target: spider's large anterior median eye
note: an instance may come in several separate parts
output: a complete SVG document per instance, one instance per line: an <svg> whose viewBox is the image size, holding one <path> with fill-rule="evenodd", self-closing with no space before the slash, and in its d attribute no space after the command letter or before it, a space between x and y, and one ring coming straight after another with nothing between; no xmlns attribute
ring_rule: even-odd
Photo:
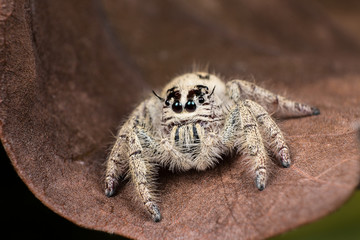
<svg viewBox="0 0 360 240"><path fill-rule="evenodd" d="M179 101L175 101L177 102L174 102L172 106L172 110L177 113L181 113L182 111L182 105Z"/></svg>
<svg viewBox="0 0 360 240"><path fill-rule="evenodd" d="M194 101L192 100L188 100L185 106L185 108L188 112L192 112L195 111L196 107L196 105Z"/></svg>

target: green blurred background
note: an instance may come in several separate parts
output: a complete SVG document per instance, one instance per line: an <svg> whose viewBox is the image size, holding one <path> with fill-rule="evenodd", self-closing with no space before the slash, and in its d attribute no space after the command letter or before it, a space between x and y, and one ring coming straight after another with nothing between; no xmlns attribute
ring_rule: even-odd
<svg viewBox="0 0 360 240"><path fill-rule="evenodd" d="M360 240L360 190L357 190L350 199L347 203L333 213L317 221L307 225L301 227L276 237L270 239L275 240L298 240L303 239L310 240L314 239L318 240L323 239L330 240L349 239Z"/></svg>

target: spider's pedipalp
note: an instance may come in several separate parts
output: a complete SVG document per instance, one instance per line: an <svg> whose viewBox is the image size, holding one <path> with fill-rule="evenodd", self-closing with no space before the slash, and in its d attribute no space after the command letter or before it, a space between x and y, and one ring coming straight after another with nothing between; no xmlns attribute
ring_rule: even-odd
<svg viewBox="0 0 360 240"><path fill-rule="evenodd" d="M263 107L256 103L250 100L246 100L244 103L251 111L255 117L259 125L260 131L271 152L275 155L277 159L279 159L283 167L289 167L291 163L289 148L282 133L280 129Z"/></svg>

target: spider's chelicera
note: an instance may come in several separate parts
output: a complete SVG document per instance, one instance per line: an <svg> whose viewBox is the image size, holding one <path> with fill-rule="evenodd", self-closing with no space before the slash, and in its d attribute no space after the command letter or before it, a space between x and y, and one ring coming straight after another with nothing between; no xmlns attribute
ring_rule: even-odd
<svg viewBox="0 0 360 240"><path fill-rule="evenodd" d="M250 163L256 186L260 191L265 188L268 175L269 151L285 167L289 167L291 163L288 146L281 131L269 114L280 118L289 117L299 117L319 114L319 109L301 103L295 102L275 94L252 83L241 80L233 80L225 84L216 76L203 71L185 74L175 78L164 88L160 95L154 92L154 96L144 101L136 108L117 134L116 141L108 157L105 180L105 194L109 197L113 195L118 184L119 177L125 175L133 182L137 194L154 221L160 221L161 215L154 196L154 177L158 165L174 170L180 170L185 171L190 169L203 170L214 166L223 156L232 152L242 156Z"/></svg>

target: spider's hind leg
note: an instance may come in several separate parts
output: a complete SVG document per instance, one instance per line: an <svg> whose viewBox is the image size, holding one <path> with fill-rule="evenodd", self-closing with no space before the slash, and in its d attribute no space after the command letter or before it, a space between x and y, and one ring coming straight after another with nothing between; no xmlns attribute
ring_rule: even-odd
<svg viewBox="0 0 360 240"><path fill-rule="evenodd" d="M313 115L319 115L320 111L318 108L301 103L293 101L284 97L267 90L258 86L253 83L241 80L232 80L226 84L228 96L236 102L242 100L249 99L254 101L261 105L268 113L273 113L275 117L283 118L292 117L301 117Z"/></svg>

